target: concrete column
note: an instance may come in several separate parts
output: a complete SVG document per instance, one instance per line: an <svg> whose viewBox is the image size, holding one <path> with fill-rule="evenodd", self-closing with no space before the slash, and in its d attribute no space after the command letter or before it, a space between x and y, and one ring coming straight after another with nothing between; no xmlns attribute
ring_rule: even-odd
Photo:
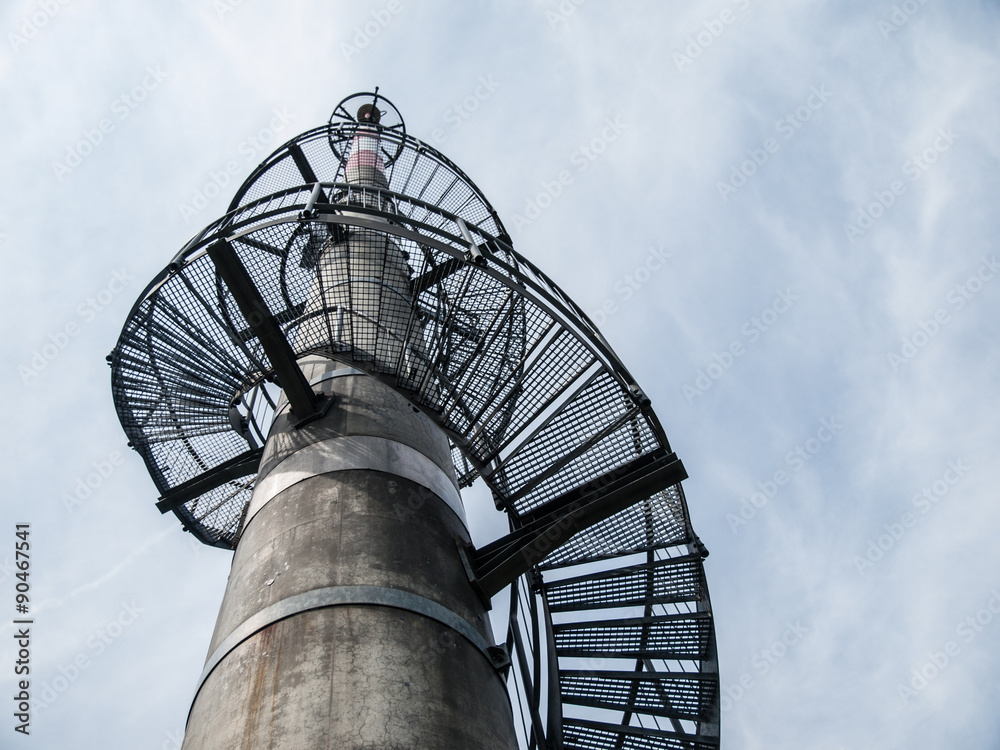
<svg viewBox="0 0 1000 750"><path fill-rule="evenodd" d="M232 570L209 652L208 673L193 702L183 750L441 749L510 750L516 746L510 702L503 681L483 648L494 643L486 610L469 584L458 551L457 540L469 541L446 437L432 421L380 381L318 357L300 362L308 378L337 401L324 418L296 430L285 412L277 416L268 440L255 491L234 556Z"/></svg>

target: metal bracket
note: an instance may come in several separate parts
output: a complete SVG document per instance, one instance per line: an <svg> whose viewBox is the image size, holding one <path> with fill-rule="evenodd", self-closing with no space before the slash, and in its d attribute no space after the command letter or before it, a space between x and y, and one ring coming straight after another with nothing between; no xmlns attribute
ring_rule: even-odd
<svg viewBox="0 0 1000 750"><path fill-rule="evenodd" d="M512 665L510 654L505 644L498 644L487 648L487 652L496 671L505 673L507 669Z"/></svg>
<svg viewBox="0 0 1000 750"><path fill-rule="evenodd" d="M317 404L314 412L294 421L293 429L298 429L326 415L337 400L334 396L325 394L317 394L313 391ZM292 411L293 416L297 416L293 406Z"/></svg>
<svg viewBox="0 0 1000 750"><path fill-rule="evenodd" d="M318 181L314 183L312 192L308 201L304 209L300 212L299 217L300 219L305 220L311 219L315 216L315 212L314 208L317 202L322 195L322 184Z"/></svg>
<svg viewBox="0 0 1000 750"><path fill-rule="evenodd" d="M469 248L466 254L466 259L471 262L477 265L485 265L486 259L480 247L475 242L464 220L456 215L455 220L464 238L468 244Z"/></svg>
<svg viewBox="0 0 1000 750"><path fill-rule="evenodd" d="M459 537L456 537L456 544L461 562L474 591L484 606L488 611L492 609L492 601L490 597L480 584L473 561L476 551L474 546L467 543Z"/></svg>

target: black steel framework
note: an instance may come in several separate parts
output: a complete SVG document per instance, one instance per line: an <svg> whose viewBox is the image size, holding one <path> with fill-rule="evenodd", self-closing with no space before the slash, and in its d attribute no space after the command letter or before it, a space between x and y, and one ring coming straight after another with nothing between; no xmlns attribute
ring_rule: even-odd
<svg viewBox="0 0 1000 750"><path fill-rule="evenodd" d="M329 408L306 381L295 360L310 353L342 362L390 385L433 419L449 436L461 486L482 478L509 519L510 534L482 548L464 550L469 576L485 600L510 586L508 648L514 661L509 683L523 719L527 748L698 748L719 746L719 685L713 622L702 562L707 553L692 529L680 481L687 477L645 395L587 316L542 272L516 252L497 214L470 179L434 148L406 134L399 112L377 94L359 94L339 104L329 124L297 136L269 156L240 188L227 214L193 237L138 299L109 358L116 409L131 446L142 456L161 495L158 508L174 513L201 542L224 548L235 546L279 390L284 391L297 421L307 421ZM316 284L319 249L332 238L360 258L374 234L386 235L404 251L408 280L371 285L371 299L344 299L331 284ZM388 188L358 187L344 173L358 139L374 139L381 154ZM380 121L357 122L345 106L356 98L387 109ZM406 336L402 338L378 319L406 309ZM322 290L322 306L306 304L315 289Z"/></svg>

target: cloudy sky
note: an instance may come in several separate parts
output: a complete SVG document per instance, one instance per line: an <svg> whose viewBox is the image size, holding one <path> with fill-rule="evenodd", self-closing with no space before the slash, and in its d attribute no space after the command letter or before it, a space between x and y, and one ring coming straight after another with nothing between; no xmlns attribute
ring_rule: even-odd
<svg viewBox="0 0 1000 750"><path fill-rule="evenodd" d="M536 0L532 2L300 2L200 0L169 4L84 0L11 0L0 9L0 138L4 179L0 185L2 351L4 496L0 509L0 679L2 747L176 749L226 581L231 554L199 546L153 507L157 493L116 421L105 360L137 295L192 234L222 213L236 187L271 150L298 132L323 123L341 97L377 86L403 111L409 133L439 147L477 182L504 218L518 250L547 272L594 318L649 396L691 478L685 484L696 530L706 544L724 687L724 748L999 747L1000 743L1000 544L996 322L1000 316L1000 6L995 2L689 0L675 3ZM27 739L13 732L15 543L16 523L30 523L33 698L40 700Z"/></svg>

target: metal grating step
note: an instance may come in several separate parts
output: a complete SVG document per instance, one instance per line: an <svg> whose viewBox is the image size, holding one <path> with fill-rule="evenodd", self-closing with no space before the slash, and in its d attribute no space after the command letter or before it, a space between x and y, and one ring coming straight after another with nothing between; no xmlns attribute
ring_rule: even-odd
<svg viewBox="0 0 1000 750"><path fill-rule="evenodd" d="M681 485L677 484L655 493L647 499L623 510L614 516L576 535L567 543L550 554L538 567L542 570L546 570L602 560L685 544L691 541L686 524L686 513Z"/></svg>
<svg viewBox="0 0 1000 750"><path fill-rule="evenodd" d="M690 721L706 720L716 693L716 675L699 673L572 670L561 670L559 676L563 703L622 712L626 707L632 712Z"/></svg>
<svg viewBox="0 0 1000 750"><path fill-rule="evenodd" d="M710 642L712 622L711 615L706 612L559 624L553 627L557 655L563 657L678 659L701 659L706 657Z"/></svg>
<svg viewBox="0 0 1000 750"><path fill-rule="evenodd" d="M700 557L695 554L664 560L545 583L543 586L552 612L576 611L600 608L697 601L702 597L703 577Z"/></svg>
<svg viewBox="0 0 1000 750"><path fill-rule="evenodd" d="M580 719L566 719L563 724L563 738L565 750L714 750L720 746L717 738L702 738L675 732L631 726L624 726Z"/></svg>

